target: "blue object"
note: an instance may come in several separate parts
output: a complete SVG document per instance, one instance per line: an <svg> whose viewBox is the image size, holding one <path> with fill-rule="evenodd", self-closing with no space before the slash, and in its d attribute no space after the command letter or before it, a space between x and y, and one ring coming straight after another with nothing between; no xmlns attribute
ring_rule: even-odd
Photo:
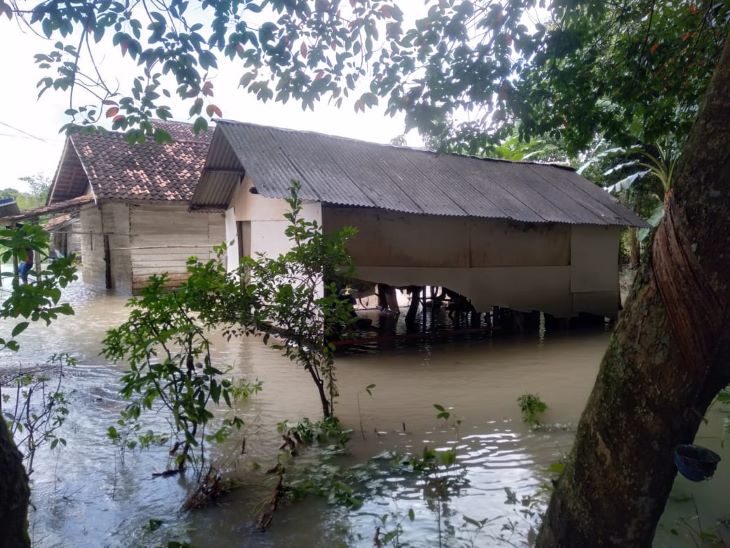
<svg viewBox="0 0 730 548"><path fill-rule="evenodd" d="M28 276L31 271L32 267L32 263L22 262L18 266L18 272L21 279L24 283L28 283Z"/></svg>
<svg viewBox="0 0 730 548"><path fill-rule="evenodd" d="M708 449L699 446L688 444L675 446L674 453L674 462L679 472L686 478L692 481L698 482L712 477L721 458L718 454Z"/></svg>

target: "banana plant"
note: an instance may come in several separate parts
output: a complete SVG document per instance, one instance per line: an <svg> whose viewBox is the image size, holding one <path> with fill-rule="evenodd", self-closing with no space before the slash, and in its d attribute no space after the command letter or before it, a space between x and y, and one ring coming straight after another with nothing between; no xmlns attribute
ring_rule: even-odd
<svg viewBox="0 0 730 548"><path fill-rule="evenodd" d="M606 177L630 167L635 167L639 169L606 188L609 193L619 193L632 187L635 182L647 176L655 177L662 185L663 192L661 196L657 194L658 198L663 202L664 198L671 187L674 172L678 158L678 154L673 146L667 144L663 146L658 143L654 145L657 151L655 155L640 147L634 147L623 152L627 154L635 153L643 157L643 161L636 159L616 165L603 173Z"/></svg>

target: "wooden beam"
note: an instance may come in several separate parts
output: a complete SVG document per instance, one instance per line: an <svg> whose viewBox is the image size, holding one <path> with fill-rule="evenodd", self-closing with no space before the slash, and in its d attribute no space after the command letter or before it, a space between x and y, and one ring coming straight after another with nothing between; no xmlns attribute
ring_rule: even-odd
<svg viewBox="0 0 730 548"><path fill-rule="evenodd" d="M109 237L108 233L103 235L104 249L105 271L106 285L106 289L112 289L112 274L110 250Z"/></svg>

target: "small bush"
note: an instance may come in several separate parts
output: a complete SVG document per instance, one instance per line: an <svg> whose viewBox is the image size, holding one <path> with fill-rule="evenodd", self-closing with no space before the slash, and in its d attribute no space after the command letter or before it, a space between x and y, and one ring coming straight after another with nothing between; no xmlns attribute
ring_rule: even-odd
<svg viewBox="0 0 730 548"><path fill-rule="evenodd" d="M548 406L538 395L527 393L518 397L517 401L521 409L523 422L535 427L540 424L540 416L547 410Z"/></svg>

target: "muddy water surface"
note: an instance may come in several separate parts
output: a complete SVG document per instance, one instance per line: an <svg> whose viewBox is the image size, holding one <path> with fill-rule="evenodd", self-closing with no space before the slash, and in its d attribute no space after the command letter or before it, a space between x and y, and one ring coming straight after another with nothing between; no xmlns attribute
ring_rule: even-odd
<svg viewBox="0 0 730 548"><path fill-rule="evenodd" d="M399 531L391 540L405 546L528 546L540 507L541 495L551 476L547 468L570 450L574 429L594 380L609 334L600 330L445 343L425 343L341 356L336 360L341 394L336 413L353 432L347 455L327 461L346 468L371 463L355 491L364 505L355 511L313 497L286 506L277 513L269 533L259 534L252 525L263 502L269 497L276 480L262 472L276 461L278 421L319 416L319 405L309 379L275 351L254 340L216 343L218 362L232 365L235 376L262 380L264 391L238 409L246 421L246 454L240 458L240 436L214 451L214 460L242 485L210 509L183 514L178 511L188 486L182 478L152 478L165 467L165 448L122 454L106 440L105 432L125 406L117 394L117 378L125 367L108 363L98 355L105 330L122 322L126 316L125 300L76 285L65 291L77 314L48 328L35 326L22 335L20 353L2 355L2 368L41 363L53 352L66 351L78 357L79 365L68 373L65 388L71 401L71 413L62 433L69 445L59 451L44 450L37 455L33 483L32 535L36 546L154 546L177 540L203 547L252 546L372 546L376 528L385 533ZM730 517L730 506L723 502L730 482L730 454L721 445L721 422L725 415L715 407L699 441L725 457L713 481L697 485L679 478L656 540L656 546L694 546L701 533L723 535L726 529L718 521ZM420 453L425 446L441 449L457 446L457 465L426 480L392 467L388 459L370 460L385 453ZM522 423L515 398L526 392L538 393L549 406L543 429L533 430ZM450 408L451 425L437 419L433 403ZM318 450L307 451L297 460L302 463L320 463ZM164 425L163 417L150 417L152 424ZM374 383L371 397L364 388Z"/></svg>

